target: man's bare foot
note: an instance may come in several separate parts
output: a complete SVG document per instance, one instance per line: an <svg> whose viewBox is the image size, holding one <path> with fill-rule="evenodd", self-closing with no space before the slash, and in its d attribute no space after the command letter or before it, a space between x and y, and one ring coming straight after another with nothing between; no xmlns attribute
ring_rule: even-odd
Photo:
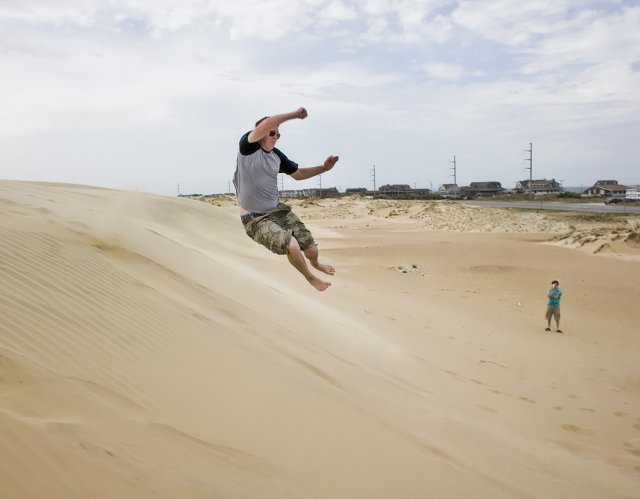
<svg viewBox="0 0 640 499"><path fill-rule="evenodd" d="M326 290L330 285L331 287L331 283L329 282L324 281L314 276L311 276L313 277L307 279L309 283L317 289L317 290L322 291Z"/></svg>
<svg viewBox="0 0 640 499"><path fill-rule="evenodd" d="M317 265L314 265L314 269L315 268L326 274L330 275L334 275L335 273L335 269L333 266L326 264L322 264L318 263Z"/></svg>

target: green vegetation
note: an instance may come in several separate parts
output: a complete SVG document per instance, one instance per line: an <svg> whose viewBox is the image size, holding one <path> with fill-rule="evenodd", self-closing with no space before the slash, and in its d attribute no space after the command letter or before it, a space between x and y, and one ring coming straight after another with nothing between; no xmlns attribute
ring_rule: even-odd
<svg viewBox="0 0 640 499"><path fill-rule="evenodd" d="M566 191L556 196L561 199L580 199L581 201L585 199L586 198L582 198L580 193Z"/></svg>
<svg viewBox="0 0 640 499"><path fill-rule="evenodd" d="M601 204L604 200L600 197L581 197L580 193L576 193L566 191L560 194L536 195L530 195L527 193L516 193L499 196L483 198L473 198L476 200L486 200L512 202L528 201L543 202L585 203L596 203Z"/></svg>

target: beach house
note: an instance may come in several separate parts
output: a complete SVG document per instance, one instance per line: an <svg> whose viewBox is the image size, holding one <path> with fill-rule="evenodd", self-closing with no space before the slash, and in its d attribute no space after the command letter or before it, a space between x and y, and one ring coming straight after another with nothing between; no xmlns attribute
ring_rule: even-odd
<svg viewBox="0 0 640 499"><path fill-rule="evenodd" d="M514 190L519 193L528 193L530 192L535 195L560 194L563 190L562 186L554 179L549 180L545 179L529 180L524 180L518 181Z"/></svg>
<svg viewBox="0 0 640 499"><path fill-rule="evenodd" d="M456 197L460 195L460 187L456 183L452 184L442 184L437 192L444 197Z"/></svg>
<svg viewBox="0 0 640 499"><path fill-rule="evenodd" d="M593 186L583 191L582 196L589 197L624 198L626 194L627 188L626 186L619 184L617 180L598 180Z"/></svg>
<svg viewBox="0 0 640 499"><path fill-rule="evenodd" d="M465 197L486 197L499 195L504 193L505 191L500 182L494 181L489 181L487 182L471 182L468 187L464 186L460 188L461 195Z"/></svg>

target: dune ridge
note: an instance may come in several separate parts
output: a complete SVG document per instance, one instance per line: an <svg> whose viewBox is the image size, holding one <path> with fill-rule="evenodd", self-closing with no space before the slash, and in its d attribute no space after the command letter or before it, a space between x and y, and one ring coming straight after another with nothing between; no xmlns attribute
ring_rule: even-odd
<svg viewBox="0 0 640 499"><path fill-rule="evenodd" d="M251 242L242 231L233 202L208 203L83 186L0 181L0 446L0 482L4 493L17 497L382 497L631 497L640 490L640 380L636 373L638 311L628 312L630 300L638 296L638 284L622 280L637 271L638 260L614 258L545 243L568 230L573 221L498 214L445 205L368 204L360 199L347 208L334 201L295 204L318 237L323 256L339 267L331 289L320 296L285 261ZM551 271L567 283L567 335L543 333L544 291ZM477 232L464 231L464 220L471 217ZM624 282L618 288L602 276Z"/></svg>

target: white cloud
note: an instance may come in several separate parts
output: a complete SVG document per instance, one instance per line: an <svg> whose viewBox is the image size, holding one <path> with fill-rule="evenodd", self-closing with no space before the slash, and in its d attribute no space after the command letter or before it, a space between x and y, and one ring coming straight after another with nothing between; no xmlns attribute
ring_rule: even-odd
<svg viewBox="0 0 640 499"><path fill-rule="evenodd" d="M321 8L319 15L321 21L328 22L350 21L357 19L357 12L354 6L348 5L343 0L333 0L325 7Z"/></svg>
<svg viewBox="0 0 640 499"><path fill-rule="evenodd" d="M479 2L466 0L460 3L459 7L455 10L452 17L456 24L482 37L507 46L520 47L529 43L538 36L545 35L553 31L556 24L563 21L564 17L568 10L568 0L532 0L525 2L514 2L510 0L494 0Z"/></svg>
<svg viewBox="0 0 640 499"><path fill-rule="evenodd" d="M0 3L0 19L8 20L30 24L50 24L55 26L66 25L70 25L87 27L93 25L95 11L97 7L97 2L93 1L73 0L62 0L54 2L31 0L33 1L7 0Z"/></svg>
<svg viewBox="0 0 640 499"><path fill-rule="evenodd" d="M197 37L175 43L167 43L149 40L129 43L107 44L101 39L88 39L79 35L51 41L38 35L29 36L30 55L16 52L4 56L2 64L5 76L0 82L0 97L4 112L11 115L13 119L0 122L0 131L5 134L26 133L30 131L85 127L101 129L116 127L162 126L173 119L180 101L187 99L215 99L216 95L232 94L243 86L241 82L231 80L234 74L242 75L244 56L232 51L211 51L200 45L203 40Z"/></svg>
<svg viewBox="0 0 640 499"><path fill-rule="evenodd" d="M592 11L583 13L570 22L563 23L554 33L528 48L525 53L532 55L533 60L522 69L527 74L545 71L554 71L568 65L581 65L596 64L609 60L619 60L632 61L640 57L640 7L626 9L622 14L614 14L606 16Z"/></svg>
<svg viewBox="0 0 640 499"><path fill-rule="evenodd" d="M445 80L456 81L460 80L465 74L464 68L460 65L455 64L441 63L428 63L421 66L417 69L423 69L426 74L432 78Z"/></svg>
<svg viewBox="0 0 640 499"><path fill-rule="evenodd" d="M432 21L425 24L422 29L422 36L435 42L441 44L450 39L453 29L453 25L450 19L438 14Z"/></svg>
<svg viewBox="0 0 640 499"><path fill-rule="evenodd" d="M533 140L567 180L598 171L603 157L621 181L633 182L635 141L640 131L640 71L640 8L617 2L535 1L522 3L500 0L478 2L445 0L300 0L173 1L165 0L62 0L55 2L30 0L0 3L0 145L4 153L0 177L43 178L141 188L170 194L179 180L184 191L225 191L232 172L238 136L260 116L308 106L309 120L287 124L282 146L304 164L337 152L344 160L324 181L345 187L367 185L372 162L387 182L446 182L452 153L461 160L461 179L472 172L510 184L521 174L521 151ZM416 150L429 168L415 164Z"/></svg>

